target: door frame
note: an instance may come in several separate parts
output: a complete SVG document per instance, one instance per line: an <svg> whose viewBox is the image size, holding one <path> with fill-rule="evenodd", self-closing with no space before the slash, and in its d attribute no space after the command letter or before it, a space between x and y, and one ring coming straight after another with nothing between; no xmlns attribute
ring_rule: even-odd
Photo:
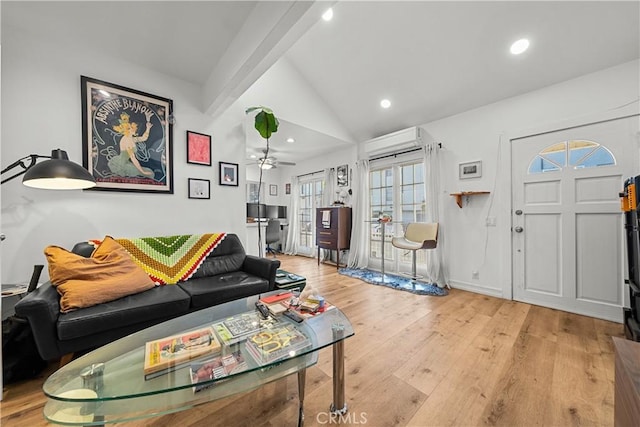
<svg viewBox="0 0 640 427"><path fill-rule="evenodd" d="M500 250L499 259L509 259L506 268L502 269L498 279L502 289L502 297L513 301L513 249L512 245L513 209L513 188L511 180L512 172L512 145L515 141L525 138L589 125L604 122L636 116L640 116L640 105L629 105L618 109L568 119L554 124L540 125L531 128L508 131L501 135L498 148L499 155L502 160L499 165L502 171L507 171L507 179L502 179L497 186L506 199L505 207L502 213L505 219L506 226L501 228L498 233L499 245ZM633 169L639 170L638 154L633 159ZM627 293L623 293L623 303L626 307L629 303ZM636 135L636 145L640 148L640 135ZM639 152L638 147L635 154Z"/></svg>

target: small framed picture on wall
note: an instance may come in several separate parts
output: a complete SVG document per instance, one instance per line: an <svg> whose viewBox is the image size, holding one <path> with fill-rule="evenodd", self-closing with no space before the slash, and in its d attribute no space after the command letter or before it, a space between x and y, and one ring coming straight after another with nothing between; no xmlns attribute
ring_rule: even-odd
<svg viewBox="0 0 640 427"><path fill-rule="evenodd" d="M459 163L459 179L478 178L482 176L482 161L472 161L474 162Z"/></svg>
<svg viewBox="0 0 640 427"><path fill-rule="evenodd" d="M270 196L277 196L277 185L273 184L272 183L269 187L269 192Z"/></svg>
<svg viewBox="0 0 640 427"><path fill-rule="evenodd" d="M341 187L348 186L348 165L345 164L337 167L336 176L337 174L337 185Z"/></svg>
<svg viewBox="0 0 640 427"><path fill-rule="evenodd" d="M187 146L187 163L211 166L211 136L187 130L186 132Z"/></svg>
<svg viewBox="0 0 640 427"><path fill-rule="evenodd" d="M238 186L238 164L232 163L223 162L219 162L219 185L232 186Z"/></svg>
<svg viewBox="0 0 640 427"><path fill-rule="evenodd" d="M210 180L189 178L188 181L188 198L193 199L210 199Z"/></svg>
<svg viewBox="0 0 640 427"><path fill-rule="evenodd" d="M290 183L286 183L285 186L285 193L286 195L290 195L291 193L291 185Z"/></svg>

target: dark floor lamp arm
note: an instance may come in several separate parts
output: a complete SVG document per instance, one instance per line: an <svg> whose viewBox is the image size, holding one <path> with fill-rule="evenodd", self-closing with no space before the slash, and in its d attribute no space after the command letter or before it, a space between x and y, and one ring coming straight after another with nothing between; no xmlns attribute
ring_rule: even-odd
<svg viewBox="0 0 640 427"><path fill-rule="evenodd" d="M38 158L52 158L49 156L44 156L32 154L19 159L4 169L0 173L0 175L4 174L18 166L22 167L23 170L1 181L0 184L4 184L4 183L14 179L26 173L28 169L34 166ZM27 166L24 162L29 158L30 162Z"/></svg>

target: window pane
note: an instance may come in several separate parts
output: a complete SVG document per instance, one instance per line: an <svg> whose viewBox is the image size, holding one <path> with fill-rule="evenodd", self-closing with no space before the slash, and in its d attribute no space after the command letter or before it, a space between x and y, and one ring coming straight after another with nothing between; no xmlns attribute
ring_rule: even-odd
<svg viewBox="0 0 640 427"><path fill-rule="evenodd" d="M560 152L548 153L543 156L544 159L550 161L548 162L554 163L558 166L562 167L566 166L566 152L562 151L564 152Z"/></svg>
<svg viewBox="0 0 640 427"><path fill-rule="evenodd" d="M393 174L391 169L386 169L385 171L384 169L385 181L385 186L389 187L393 185Z"/></svg>
<svg viewBox="0 0 640 427"><path fill-rule="evenodd" d="M371 203L372 207L374 205L378 206L382 204L381 191L380 189L374 189L372 190L371 191Z"/></svg>
<svg viewBox="0 0 640 427"><path fill-rule="evenodd" d="M560 170L560 167L550 162L542 157L538 155L531 163L529 167L529 172L530 174L546 172L555 171Z"/></svg>
<svg viewBox="0 0 640 427"><path fill-rule="evenodd" d="M403 205L412 204L414 203L414 186L410 185L406 185L408 186L403 186L402 191L402 203ZM403 208L404 210L404 205Z"/></svg>
<svg viewBox="0 0 640 427"><path fill-rule="evenodd" d="M392 187L388 187L384 189L385 195L384 201L385 203L384 204L390 207L393 206L393 189Z"/></svg>
<svg viewBox="0 0 640 427"><path fill-rule="evenodd" d="M379 171L373 171L370 173L371 179L371 188L380 188L381 186L381 172Z"/></svg>
<svg viewBox="0 0 640 427"><path fill-rule="evenodd" d="M566 141L564 142L557 143L547 147L540 152L540 154L547 154L557 152L564 152L566 149Z"/></svg>
<svg viewBox="0 0 640 427"><path fill-rule="evenodd" d="M601 146L595 150L587 157L583 159L576 167L582 168L587 167L594 167L612 165L616 164L615 160L611 152L607 149Z"/></svg>
<svg viewBox="0 0 640 427"><path fill-rule="evenodd" d="M531 174L545 172L557 171L567 166L572 166L576 169L580 168L604 166L616 164L613 154L606 148L595 142L586 140L573 140L557 143L549 146L544 149L534 158L529 166L528 171Z"/></svg>
<svg viewBox="0 0 640 427"><path fill-rule="evenodd" d="M419 203L423 204L425 201L425 195L424 184L422 183L415 186L415 203Z"/></svg>
<svg viewBox="0 0 640 427"><path fill-rule="evenodd" d="M300 183L299 208L300 229L297 238L299 246L305 248L312 248L315 244L315 209L322 206L321 201L324 184L321 178Z"/></svg>
<svg viewBox="0 0 640 427"><path fill-rule="evenodd" d="M421 162L415 165L414 180L415 183L424 183L424 171L423 173L424 167L423 169L424 164Z"/></svg>
<svg viewBox="0 0 640 427"><path fill-rule="evenodd" d="M402 169L402 184L412 184L414 181L414 174L413 165L409 165L407 166L403 166Z"/></svg>

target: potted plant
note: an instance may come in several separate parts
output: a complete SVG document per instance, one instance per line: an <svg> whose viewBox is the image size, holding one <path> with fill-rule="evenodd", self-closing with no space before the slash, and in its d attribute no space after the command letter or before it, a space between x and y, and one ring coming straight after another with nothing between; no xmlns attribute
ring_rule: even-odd
<svg viewBox="0 0 640 427"><path fill-rule="evenodd" d="M266 149L261 163L259 163L258 203L260 203L260 199L263 171L263 165L266 161L269 155L269 139L273 133L277 132L279 123L273 112L270 108L262 106L246 108L246 115L255 112L254 121L254 126L262 138L266 139ZM258 223L258 233L259 255L262 257L263 252L261 234L261 227Z"/></svg>

